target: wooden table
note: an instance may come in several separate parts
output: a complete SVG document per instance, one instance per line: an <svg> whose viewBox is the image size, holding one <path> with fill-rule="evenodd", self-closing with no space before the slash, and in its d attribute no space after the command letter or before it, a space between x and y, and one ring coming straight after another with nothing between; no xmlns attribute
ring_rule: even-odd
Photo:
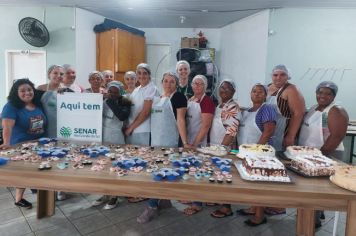
<svg viewBox="0 0 356 236"><path fill-rule="evenodd" d="M38 189L38 203L37 218L53 215L55 203L54 190L74 192L127 196L138 196L154 198L190 200L209 202L284 207L297 208L297 235L314 235L314 209L347 211L346 235L354 235L356 231L356 193L341 188L333 184L326 178L306 178L298 176L289 171L289 173L295 183L291 184L254 182L248 182L241 179L233 167L233 184L208 183L206 177L199 181L192 179L186 181L170 182L154 182L149 173L133 174L123 177L118 177L107 170L100 172L93 172L88 168L77 170L70 168L61 170L53 166L51 170L45 171L37 170L37 163L12 162L0 167L0 186L24 187Z"/></svg>

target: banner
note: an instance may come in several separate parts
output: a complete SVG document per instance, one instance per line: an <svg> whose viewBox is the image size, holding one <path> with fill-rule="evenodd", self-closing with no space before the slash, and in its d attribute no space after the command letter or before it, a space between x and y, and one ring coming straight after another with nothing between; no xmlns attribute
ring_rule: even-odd
<svg viewBox="0 0 356 236"><path fill-rule="evenodd" d="M103 102L103 98L102 94L92 93L66 93L57 95L57 138L64 140L69 140L93 142L102 142L102 122Z"/></svg>

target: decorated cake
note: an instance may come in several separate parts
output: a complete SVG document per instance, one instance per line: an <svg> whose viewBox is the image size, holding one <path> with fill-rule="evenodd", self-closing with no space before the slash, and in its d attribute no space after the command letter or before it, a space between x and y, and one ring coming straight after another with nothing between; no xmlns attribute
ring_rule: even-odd
<svg viewBox="0 0 356 236"><path fill-rule="evenodd" d="M239 147L239 153L236 155L241 158L245 158L247 156L257 156L255 155L262 156L269 156L274 157L275 155L275 150L271 145L253 144L241 144Z"/></svg>
<svg viewBox="0 0 356 236"><path fill-rule="evenodd" d="M262 156L258 156L246 156L242 162L242 166L241 168L243 172L242 174L248 176L252 180L274 181L283 182L290 182L290 179L283 164L275 157Z"/></svg>
<svg viewBox="0 0 356 236"><path fill-rule="evenodd" d="M307 146L289 146L285 149L287 150L283 153L289 158L292 159L293 156L300 155L322 155L322 154L320 150L316 148Z"/></svg>
<svg viewBox="0 0 356 236"><path fill-rule="evenodd" d="M356 192L356 166L353 166L347 165L345 166L335 166L335 173L334 175L330 177L330 180L337 185L343 188Z"/></svg>
<svg viewBox="0 0 356 236"><path fill-rule="evenodd" d="M333 174L334 174L335 170L334 165L335 167L336 162L325 156L321 155L307 155L303 154L305 155L301 155L293 156L291 158L291 167L299 171L308 176L329 176Z"/></svg>
<svg viewBox="0 0 356 236"><path fill-rule="evenodd" d="M210 145L212 146L200 147L202 148L197 148L197 152L198 151L205 154L209 154L215 156L222 156L227 155L227 151L225 147L220 145Z"/></svg>

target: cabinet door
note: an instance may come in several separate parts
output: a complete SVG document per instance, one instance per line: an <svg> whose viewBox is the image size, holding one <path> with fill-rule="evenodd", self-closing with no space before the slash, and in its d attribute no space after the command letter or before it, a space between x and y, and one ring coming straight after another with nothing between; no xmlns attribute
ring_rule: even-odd
<svg viewBox="0 0 356 236"><path fill-rule="evenodd" d="M114 29L109 31L98 33L96 33L96 42L97 58L96 63L97 61L97 70L101 71L106 70L110 70L114 71L115 69L115 33Z"/></svg>
<svg viewBox="0 0 356 236"><path fill-rule="evenodd" d="M118 65L117 71L115 72L125 72L131 69L131 60L133 52L132 49L131 37L131 33L128 32L123 30L118 30L117 28L116 32L117 36L117 54L116 58Z"/></svg>
<svg viewBox="0 0 356 236"><path fill-rule="evenodd" d="M141 36L137 35L132 35L132 65L135 69L139 63L146 62L145 54L146 50L145 45L145 38Z"/></svg>

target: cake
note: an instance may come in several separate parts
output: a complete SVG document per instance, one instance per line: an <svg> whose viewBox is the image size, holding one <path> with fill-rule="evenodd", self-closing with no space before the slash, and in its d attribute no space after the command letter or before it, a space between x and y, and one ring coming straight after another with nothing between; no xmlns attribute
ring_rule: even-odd
<svg viewBox="0 0 356 236"><path fill-rule="evenodd" d="M308 176L328 176L333 175L335 171L334 167L336 163L336 162L325 156L321 155L307 155L303 154L303 155L292 156L291 159L291 167L299 171Z"/></svg>
<svg viewBox="0 0 356 236"><path fill-rule="evenodd" d="M343 188L356 192L356 166L353 166L347 165L345 166L335 166L335 171L334 175L330 177L330 180L335 184Z"/></svg>
<svg viewBox="0 0 356 236"><path fill-rule="evenodd" d="M271 145L253 144L241 144L239 147L239 153L236 155L241 158L245 158L247 156L257 156L255 155L262 156L267 156L274 157L275 155L275 150Z"/></svg>
<svg viewBox="0 0 356 236"><path fill-rule="evenodd" d="M271 181L286 182L290 182L290 179L283 164L275 157L263 156L254 155L256 156L246 156L242 162L241 170L243 175L247 176L249 179L254 180Z"/></svg>
<svg viewBox="0 0 356 236"><path fill-rule="evenodd" d="M202 152L200 153L208 154L216 156L222 156L227 155L227 151L225 147L220 145L210 145L212 146L200 147L202 148L197 148L197 151Z"/></svg>
<svg viewBox="0 0 356 236"><path fill-rule="evenodd" d="M289 146L285 149L287 150L283 153L289 158L292 159L293 156L300 155L322 155L321 151L318 149L314 147L304 146Z"/></svg>

